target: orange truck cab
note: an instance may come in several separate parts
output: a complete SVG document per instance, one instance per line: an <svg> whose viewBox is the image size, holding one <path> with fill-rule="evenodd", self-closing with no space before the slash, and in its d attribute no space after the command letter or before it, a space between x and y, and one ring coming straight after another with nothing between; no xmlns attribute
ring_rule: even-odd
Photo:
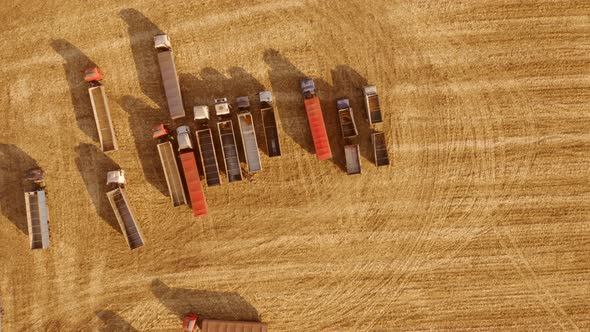
<svg viewBox="0 0 590 332"><path fill-rule="evenodd" d="M103 78L103 74L101 70L97 67L90 67L85 70L85 80L88 82L97 82L102 80Z"/></svg>
<svg viewBox="0 0 590 332"><path fill-rule="evenodd" d="M183 330L188 332L192 332L196 330L198 318L198 316L194 314L190 313L185 315L183 322Z"/></svg>

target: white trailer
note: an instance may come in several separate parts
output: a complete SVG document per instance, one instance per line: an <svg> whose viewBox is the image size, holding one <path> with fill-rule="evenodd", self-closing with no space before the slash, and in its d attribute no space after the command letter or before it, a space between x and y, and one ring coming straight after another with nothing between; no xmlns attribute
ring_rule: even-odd
<svg viewBox="0 0 590 332"><path fill-rule="evenodd" d="M49 217L46 199L46 192L43 178L44 174L40 168L34 168L27 171L27 175L25 179L31 183L32 190L24 192L26 208L26 213L30 245L31 249L46 249L50 246L49 229Z"/></svg>
<svg viewBox="0 0 590 332"><path fill-rule="evenodd" d="M181 118L185 116L185 112L183 104L179 82L169 37L164 34L162 35L156 35L154 38L154 43L158 53L157 55L160 69L170 114L172 119Z"/></svg>
<svg viewBox="0 0 590 332"><path fill-rule="evenodd" d="M248 96L242 96L237 98L238 112L238 120L246 162L249 172L256 172L262 169L258 147L252 115L250 111L250 106Z"/></svg>

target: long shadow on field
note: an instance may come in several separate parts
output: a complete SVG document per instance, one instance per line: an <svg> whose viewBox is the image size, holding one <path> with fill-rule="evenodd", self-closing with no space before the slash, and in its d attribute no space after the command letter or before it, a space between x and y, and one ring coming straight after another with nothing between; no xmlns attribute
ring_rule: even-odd
<svg viewBox="0 0 590 332"><path fill-rule="evenodd" d="M98 143L99 141L98 134L88 90L89 86L84 79L84 70L90 66L95 66L97 65L80 50L66 40L61 39L51 41L51 47L66 61L63 65L71 96L72 103L78 127L88 136Z"/></svg>
<svg viewBox="0 0 590 332"><path fill-rule="evenodd" d="M374 160L370 138L372 131L368 123L364 102L364 97L362 88L368 84L367 80L350 66L346 65L340 65L331 71L333 83L333 94L337 99L343 97L349 98L354 115L355 123L357 127L360 139L359 141L361 154L368 160ZM342 143L342 138L339 139Z"/></svg>
<svg viewBox="0 0 590 332"><path fill-rule="evenodd" d="M120 169L119 165L107 156L95 146L90 144L80 144L75 149L78 155L75 160L77 166L82 176L93 204L100 217L110 226L115 230L122 234L122 232L106 195L107 190L106 181L107 172Z"/></svg>
<svg viewBox="0 0 590 332"><path fill-rule="evenodd" d="M162 109L167 109L167 107L162 80L160 75L156 49L154 47L153 36L163 33L161 29L140 12L132 8L120 10L119 15L127 23L130 44L136 69L138 82L143 93Z"/></svg>
<svg viewBox="0 0 590 332"><path fill-rule="evenodd" d="M117 102L127 113L129 118L128 122L131 128L137 152L138 152L145 179L164 195L168 195L168 191L164 176L164 174L156 147L157 143L152 137L151 128L155 125L162 123L168 119L168 114L161 110L154 109L140 100L132 96L127 95L118 99Z"/></svg>
<svg viewBox="0 0 590 332"><path fill-rule="evenodd" d="M98 331L102 331L106 332L117 331L138 332L138 330L136 329L127 322L118 314L110 310L101 310L95 312L96 316L102 320L104 324Z"/></svg>
<svg viewBox="0 0 590 332"><path fill-rule="evenodd" d="M300 81L307 76L287 59L276 50L268 48L263 55L264 60L270 67L269 76L273 93L276 99L277 110L281 123L282 130L288 135L302 148L312 154L316 154L305 110L304 103L300 87ZM329 83L321 79L314 78L316 89L320 98L326 128L328 135L333 157L332 162L342 169L345 165L344 152L342 146L336 143L340 134L339 122L335 105L336 101L332 94L332 88Z"/></svg>
<svg viewBox="0 0 590 332"><path fill-rule="evenodd" d="M245 156L242 148L242 144L236 112L237 110L235 102L236 97L241 96L249 96L251 106L250 110L254 119L257 140L261 149L260 143L264 142L263 133L262 121L260 113L257 93L263 89L263 85L250 74L246 72L243 68L233 67L229 69L229 76L224 75L215 69L208 67L201 70L200 75L201 79L191 74L180 74L179 78L185 107L187 109L191 109L196 105L210 105L210 117L209 126L212 130L213 137L218 137L217 122L214 109L214 99L226 97L233 108L232 113L232 122L237 143L240 160L245 162ZM217 156L220 169L224 168L223 156L220 152ZM217 139L213 139L217 151L221 151L221 146ZM262 151L267 151L263 147Z"/></svg>
<svg viewBox="0 0 590 332"><path fill-rule="evenodd" d="M0 212L8 219L24 234L28 234L25 200L24 199L24 184L23 179L27 170L34 167L38 167L37 162L26 153L15 145L11 144L0 144Z"/></svg>
<svg viewBox="0 0 590 332"><path fill-rule="evenodd" d="M259 321L259 316L257 310L236 292L222 292L170 287L157 278L152 281L151 289L153 293L159 300L164 305L181 319L187 313L192 312L202 317L211 319L253 321Z"/></svg>

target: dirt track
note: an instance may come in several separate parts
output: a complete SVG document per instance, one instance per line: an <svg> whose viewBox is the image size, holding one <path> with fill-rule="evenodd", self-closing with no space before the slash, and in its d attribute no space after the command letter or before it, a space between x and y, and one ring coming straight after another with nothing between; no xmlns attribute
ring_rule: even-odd
<svg viewBox="0 0 590 332"><path fill-rule="evenodd" d="M262 320L274 331L521 330L556 331L590 330L590 220L590 121L590 3L583 1L430 1L370 1L323 2L295 0L264 2L215 1L173 5L152 1L101 1L100 8L34 0L3 6L0 46L0 232L0 292L5 311L3 331L178 331L182 314L192 311L214 318ZM169 118L151 37L162 30L171 36L188 117L194 104L212 104L213 98L254 94L263 88L272 90L277 101L283 157L271 159L261 152L264 170L251 181L205 189L210 216L194 220L188 207L171 207L150 126ZM378 169L371 163L367 126L361 121L363 176L348 177L342 170L343 155L335 107L337 97L349 96L357 118L362 119L361 85L376 84L380 90L392 166ZM29 251L20 173L34 164L43 167L47 174L52 244L50 251ZM129 196L148 244L129 252L105 197L105 172L118 166L127 171ZM88 93L81 71L92 61L102 68L120 150L106 155L100 151ZM298 87L300 77L316 78L335 157L333 162L316 161Z"/></svg>

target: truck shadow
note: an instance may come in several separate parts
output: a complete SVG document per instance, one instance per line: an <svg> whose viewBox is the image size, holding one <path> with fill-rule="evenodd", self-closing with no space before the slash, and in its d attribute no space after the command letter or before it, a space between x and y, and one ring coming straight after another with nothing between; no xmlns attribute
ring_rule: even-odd
<svg viewBox="0 0 590 332"><path fill-rule="evenodd" d="M69 87L73 107L78 127L89 137L94 141L99 142L99 138L91 102L88 92L89 85L84 79L84 70L90 66L95 66L97 65L80 50L66 40L62 39L58 39L51 42L51 47L66 61L63 65L64 70Z"/></svg>
<svg viewBox="0 0 590 332"><path fill-rule="evenodd" d="M109 310L100 310L95 312L96 316L103 321L104 325L99 327L98 331L110 332L115 331L138 332L138 330L136 329L123 319L120 315L113 311Z"/></svg>
<svg viewBox="0 0 590 332"><path fill-rule="evenodd" d="M18 228L23 234L28 234L28 229L24 193L25 185L23 179L27 170L34 167L38 167L37 162L25 152L13 144L0 144L0 212Z"/></svg>
<svg viewBox="0 0 590 332"><path fill-rule="evenodd" d="M345 97L349 98L358 132L359 134L359 144L361 155L368 160L373 161L373 154L370 136L372 132L367 119L363 92L362 88L368 84L367 80L350 66L346 65L338 65L331 72L333 83L333 92L336 98Z"/></svg>
<svg viewBox="0 0 590 332"><path fill-rule="evenodd" d="M96 211L103 220L116 231L122 234L120 227L106 195L108 190L106 184L106 176L108 171L116 170L121 167L108 157L94 145L82 143L78 145L75 149L78 155L75 160L77 166L83 179Z"/></svg>
<svg viewBox="0 0 590 332"><path fill-rule="evenodd" d="M264 89L263 85L250 74L242 68L236 67L229 68L229 76L224 75L214 68L207 67L201 70L200 75L200 79L192 74L180 74L179 77L185 109L191 109L196 105L208 105L210 109L210 117L209 126L214 136L214 143L217 151L221 151L221 145L219 141L219 134L216 125L217 121L214 108L214 99L219 98L226 97L232 107L232 122L234 129L239 156L241 161L245 163L245 155L243 150L238 121L236 113L237 109L235 101L236 97L248 95L250 99L251 111L254 120L255 130L259 149L266 153L266 148L264 145L264 141L262 121L257 93ZM224 170L223 154L217 153L220 170ZM196 129L192 120L192 129Z"/></svg>
<svg viewBox="0 0 590 332"><path fill-rule="evenodd" d="M137 74L137 78L142 92L160 108L167 110L168 108L166 101L163 84L161 79L157 57L157 53L154 47L153 37L158 34L162 34L164 32L149 19L140 12L132 8L128 8L120 11L119 16L127 23L128 29L129 40Z"/></svg>
<svg viewBox="0 0 590 332"><path fill-rule="evenodd" d="M236 292L222 292L180 288L171 288L159 279L153 279L151 286L151 291L163 305L182 319L186 313L192 312L204 318L224 320L259 321L259 315L256 309Z"/></svg>
<svg viewBox="0 0 590 332"><path fill-rule="evenodd" d="M270 66L269 75L273 93L276 97L277 111L280 119L282 131L291 137L298 145L311 154L316 154L303 102L303 98L300 88L300 81L307 76L275 49L267 49L264 54L264 61ZM332 162L340 168L345 170L344 152L341 143L339 122L336 109L336 100L333 95L333 89L329 83L319 78L313 78L321 103L325 123L333 156Z"/></svg>
<svg viewBox="0 0 590 332"><path fill-rule="evenodd" d="M157 149L157 142L152 138L151 127L167 120L169 115L161 110L154 109L142 101L132 96L126 95L116 100L121 108L127 112L136 148L145 178L148 182L165 196L169 195Z"/></svg>

